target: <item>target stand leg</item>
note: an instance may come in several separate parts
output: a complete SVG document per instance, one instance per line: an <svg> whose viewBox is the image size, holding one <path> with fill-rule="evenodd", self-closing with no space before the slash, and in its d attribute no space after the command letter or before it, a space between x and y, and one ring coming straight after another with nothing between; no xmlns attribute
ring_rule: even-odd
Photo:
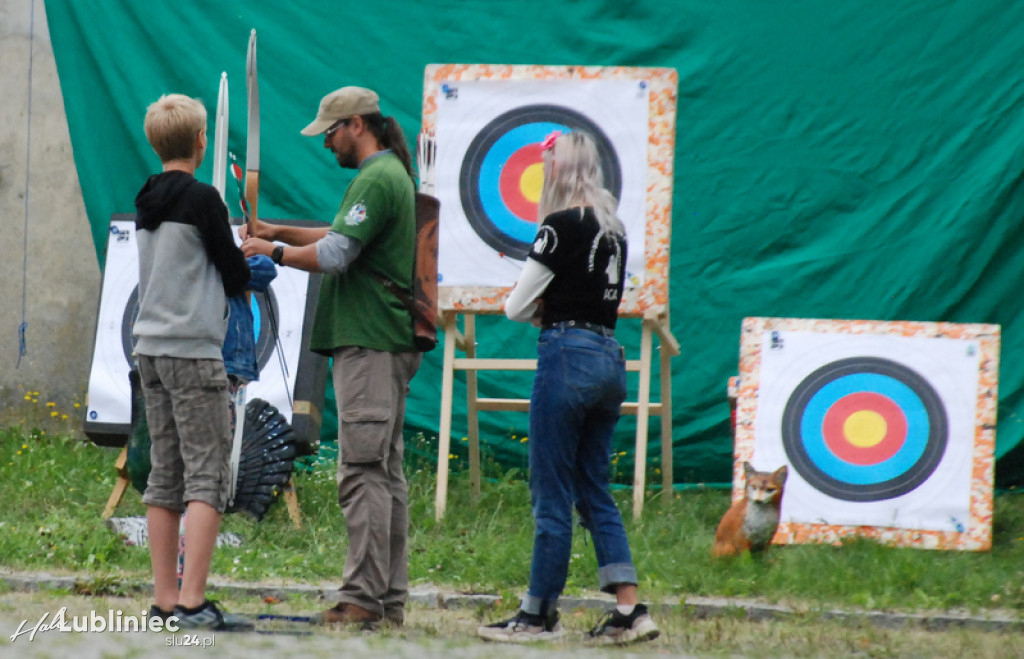
<svg viewBox="0 0 1024 659"><path fill-rule="evenodd" d="M102 514L102 519L107 519L111 517L114 511L121 501L127 488L130 484L130 478L126 468L127 456L127 447L124 447L115 462L114 467L118 474L118 478L113 489Z"/></svg>
<svg viewBox="0 0 1024 659"><path fill-rule="evenodd" d="M659 316L655 328L659 338L661 398L661 439L662 503L667 506L673 501L674 483L673 463L674 459L672 437L672 383L671 358L680 354L679 343L671 333L668 308Z"/></svg>
<svg viewBox="0 0 1024 659"><path fill-rule="evenodd" d="M455 348L458 333L456 313L451 310L443 310L441 320L441 324L445 337L442 372L441 414L438 441L437 487L435 497L435 519L440 520L444 517L447 497L450 441L452 414Z"/></svg>
<svg viewBox="0 0 1024 659"><path fill-rule="evenodd" d="M283 490L283 494L290 518L291 518L293 526L296 530L302 529L301 519L301 515L296 492L292 478L289 479Z"/></svg>
<svg viewBox="0 0 1024 659"><path fill-rule="evenodd" d="M648 425L650 413L650 386L652 347L651 324L646 318L642 325L641 340L640 377L637 407L637 419L633 492L633 516L635 520L641 517L644 503L646 472Z"/></svg>
<svg viewBox="0 0 1024 659"><path fill-rule="evenodd" d="M467 392L467 437L469 445L469 468L472 496L474 502L478 501L481 493L480 452L479 437L477 371L470 370L466 372ZM467 359L472 359L476 358L475 317L467 313L464 317L464 344L463 348Z"/></svg>

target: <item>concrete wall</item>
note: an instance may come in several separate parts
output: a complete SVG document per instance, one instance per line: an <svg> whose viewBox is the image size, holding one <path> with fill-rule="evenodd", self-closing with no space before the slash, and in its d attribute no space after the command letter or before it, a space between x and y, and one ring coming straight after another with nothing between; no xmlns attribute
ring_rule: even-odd
<svg viewBox="0 0 1024 659"><path fill-rule="evenodd" d="M0 242L0 304L3 310L0 325L0 425L40 420L46 428L68 416L62 425L79 425L85 399L99 299L100 275L72 153L64 107L42 0L2 0L0 4L0 219L3 230ZM19 364L19 324L27 322L26 351ZM24 398L28 392L39 392L35 403Z"/></svg>

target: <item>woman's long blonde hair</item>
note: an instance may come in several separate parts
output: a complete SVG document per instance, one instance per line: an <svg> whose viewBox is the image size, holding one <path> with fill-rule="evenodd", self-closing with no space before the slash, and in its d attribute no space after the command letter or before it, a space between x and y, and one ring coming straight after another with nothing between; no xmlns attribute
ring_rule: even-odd
<svg viewBox="0 0 1024 659"><path fill-rule="evenodd" d="M625 235L625 227L617 215L618 200L604 187L602 170L596 143L589 134L578 130L557 136L553 141L553 146L543 151L544 180L538 207L538 222L542 222L551 213L578 206L592 206L602 231Z"/></svg>

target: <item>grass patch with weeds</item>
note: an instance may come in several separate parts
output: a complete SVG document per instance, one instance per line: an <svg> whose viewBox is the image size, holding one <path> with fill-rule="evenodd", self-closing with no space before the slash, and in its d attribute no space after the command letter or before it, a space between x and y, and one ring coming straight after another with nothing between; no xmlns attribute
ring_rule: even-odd
<svg viewBox="0 0 1024 659"><path fill-rule="evenodd" d="M695 489L672 493L669 501L656 494L647 502L642 520L631 520L631 494L627 489L613 492L623 512L640 578L641 595L650 600L682 600L694 596L743 597L784 604L799 603L803 609L847 608L910 611L1024 609L1024 497L1006 493L995 498L994 548L988 553L946 552L890 548L863 539L839 545L774 547L765 559L713 560L708 554L717 521L730 504L728 491ZM119 450L99 447L66 434L48 434L9 427L0 432L0 552L5 568L19 571L88 572L91 578L81 588L105 595L121 594L120 579L150 580L149 554L145 548L129 547L103 524L100 515L117 477L112 466ZM527 584L533 528L525 469L504 469L487 460L481 498L473 502L466 472L452 474L446 519L434 521L435 466L421 456L429 453L430 441L417 436L407 467L410 489L410 575L413 585L429 583L466 592L500 594L505 608L513 609ZM303 517L302 530L293 529L284 504L276 504L259 524L239 515L228 515L222 529L242 535L242 547L217 549L212 568L214 579L340 585L347 536L336 498L334 460L323 460L296 471L294 481ZM596 591L596 563L590 537L580 528L574 538L566 596ZM130 489L115 514L121 516L145 514L138 493Z"/></svg>

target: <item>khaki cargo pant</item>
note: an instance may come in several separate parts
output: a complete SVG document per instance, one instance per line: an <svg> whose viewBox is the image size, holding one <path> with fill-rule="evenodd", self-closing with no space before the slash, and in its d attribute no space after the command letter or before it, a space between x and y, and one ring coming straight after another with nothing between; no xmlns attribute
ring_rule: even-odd
<svg viewBox="0 0 1024 659"><path fill-rule="evenodd" d="M332 372L339 417L338 499L346 521L349 544L339 601L354 604L376 614L401 619L408 592L408 489L402 468L404 444L402 431L409 383L419 367L422 356L419 352L389 353L357 347L345 347L335 351Z"/></svg>

